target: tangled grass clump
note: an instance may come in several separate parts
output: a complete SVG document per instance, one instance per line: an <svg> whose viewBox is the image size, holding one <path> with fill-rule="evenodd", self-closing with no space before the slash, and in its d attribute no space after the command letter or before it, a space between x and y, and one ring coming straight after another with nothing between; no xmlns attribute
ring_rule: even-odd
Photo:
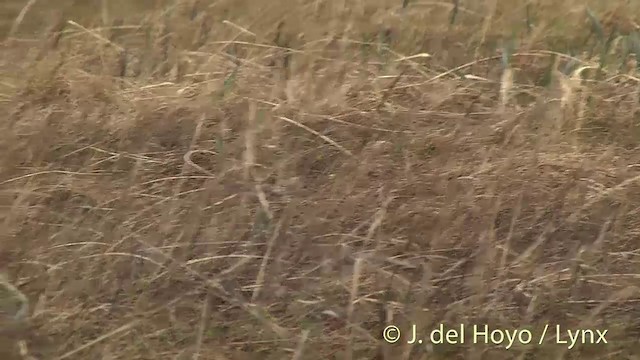
<svg viewBox="0 0 640 360"><path fill-rule="evenodd" d="M640 325L638 280L639 122L638 36L634 4L624 2L526 1L431 2L388 0L350 1L144 1L104 0L98 10L80 2L59 2L53 18L51 3L8 1L0 23L3 56L0 60L0 225L0 269L9 275L0 284L13 300L0 294L0 311L26 325L12 334L0 334L1 358L70 359L377 359L614 359L636 357ZM582 344L570 349L558 341L515 345L466 342L446 345L408 342L407 334L414 326L421 335L439 327L471 329L485 324L494 329L526 329L537 335L547 328L607 330L608 344ZM405 334L395 343L384 342L381 332L392 324Z"/></svg>

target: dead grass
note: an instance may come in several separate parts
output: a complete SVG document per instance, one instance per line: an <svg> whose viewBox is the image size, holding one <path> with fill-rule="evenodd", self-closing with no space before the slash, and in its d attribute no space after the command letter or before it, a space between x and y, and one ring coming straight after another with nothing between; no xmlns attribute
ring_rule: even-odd
<svg viewBox="0 0 640 360"><path fill-rule="evenodd" d="M150 2L70 2L59 7L55 18L48 2L5 2L10 14L0 20L3 56L0 60L0 108L3 112L0 165L1 267L31 301L29 327L3 341L7 345L24 339L29 355L15 347L15 358L58 359L382 359L637 359L640 330L639 202L638 107L640 89L635 67L640 44L631 15L639 9L623 2L593 2L591 19L583 2L530 1L436 2L403 1L186 1ZM607 329L608 344L580 344L570 350L549 336L542 345L537 341L546 324L571 329ZM504 330L529 329L534 336L530 345L473 344L470 332L474 323ZM468 327L465 345L406 344L412 323L424 334L440 325ZM397 344L384 343L381 332L387 325L397 325L405 334Z"/></svg>

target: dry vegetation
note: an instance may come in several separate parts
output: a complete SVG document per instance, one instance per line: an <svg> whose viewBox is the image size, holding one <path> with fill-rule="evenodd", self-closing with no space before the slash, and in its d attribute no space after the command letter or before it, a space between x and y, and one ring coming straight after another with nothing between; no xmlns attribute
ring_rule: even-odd
<svg viewBox="0 0 640 360"><path fill-rule="evenodd" d="M385 0L55 1L3 1L1 7L0 122L0 267L31 302L28 326L2 332L2 351L22 359L348 359L639 359L640 346L640 81L635 74L640 41L632 15L640 11L632 2L524 0L445 1ZM484 324L503 329L532 329L534 344L511 347L471 344L452 346L385 344L380 334L387 324L430 330L441 324ZM608 345L536 344L544 325L607 330Z"/></svg>

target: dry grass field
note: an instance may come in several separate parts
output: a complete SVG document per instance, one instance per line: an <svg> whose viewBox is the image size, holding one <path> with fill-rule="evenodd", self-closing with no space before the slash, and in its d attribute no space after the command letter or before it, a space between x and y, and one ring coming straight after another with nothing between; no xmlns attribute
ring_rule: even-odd
<svg viewBox="0 0 640 360"><path fill-rule="evenodd" d="M183 359L399 360L456 359L640 359L640 77L635 74L640 56L639 3L627 1L484 0L480 1L366 0L171 0L88 0L64 1L4 0L0 9L0 270L30 301L27 321L7 321L12 313L0 290L0 350L2 359ZM465 330L464 343L433 344L428 335L440 326ZM384 341L383 330L395 325L402 332L398 342ZM496 331L487 342L474 325ZM414 325L424 342L411 342Z"/></svg>

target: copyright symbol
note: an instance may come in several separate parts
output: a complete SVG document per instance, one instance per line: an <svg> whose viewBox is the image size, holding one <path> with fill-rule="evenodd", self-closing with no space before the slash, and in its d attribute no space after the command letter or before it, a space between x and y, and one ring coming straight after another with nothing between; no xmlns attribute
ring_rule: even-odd
<svg viewBox="0 0 640 360"><path fill-rule="evenodd" d="M386 327L385 327L382 334L383 338L387 343L392 344L397 342L400 338L400 329L396 326L391 325Z"/></svg>

